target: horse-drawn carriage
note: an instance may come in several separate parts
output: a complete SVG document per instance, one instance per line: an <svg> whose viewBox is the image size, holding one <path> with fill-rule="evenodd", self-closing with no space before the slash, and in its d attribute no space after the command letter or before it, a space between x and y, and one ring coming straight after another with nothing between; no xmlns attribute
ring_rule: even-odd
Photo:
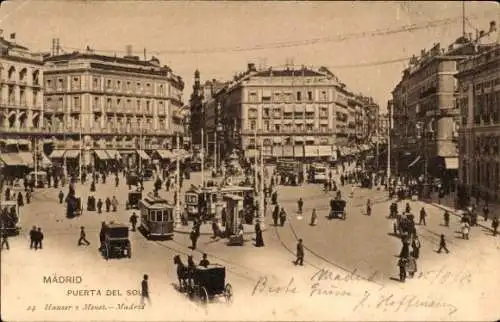
<svg viewBox="0 0 500 322"><path fill-rule="evenodd" d="M341 199L335 199L331 201L330 206L331 207L329 215L329 219L335 218L339 218L345 220L346 218L346 213L345 209L346 205L346 201Z"/></svg>
<svg viewBox="0 0 500 322"><path fill-rule="evenodd" d="M83 206L82 205L81 198L73 196L74 195L69 195L66 200L67 206L67 217L70 218L81 215L82 213Z"/></svg>
<svg viewBox="0 0 500 322"><path fill-rule="evenodd" d="M103 244L101 248L104 256L107 260L113 257L131 257L131 244L129 238L129 230L128 226L120 224L111 223L104 226L104 237Z"/></svg>
<svg viewBox="0 0 500 322"><path fill-rule="evenodd" d="M191 299L196 299L205 304L219 296L224 296L227 303L231 303L233 298L233 293L231 284L227 283L225 279L226 275L226 267L216 264L210 264L206 266L196 266L191 269L183 265L178 255L174 257L174 262L177 266L177 270L181 291L185 290L188 295Z"/></svg>
<svg viewBox="0 0 500 322"><path fill-rule="evenodd" d="M16 201L0 201L0 228L2 233L4 232L8 235L15 235L19 234L21 228L19 224L20 220L19 219L19 208Z"/></svg>

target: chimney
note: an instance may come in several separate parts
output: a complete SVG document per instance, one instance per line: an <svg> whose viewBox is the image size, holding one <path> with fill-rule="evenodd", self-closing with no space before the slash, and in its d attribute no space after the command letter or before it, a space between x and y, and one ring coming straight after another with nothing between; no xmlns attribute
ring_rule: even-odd
<svg viewBox="0 0 500 322"><path fill-rule="evenodd" d="M248 72L252 72L256 71L256 68L254 63L248 63Z"/></svg>

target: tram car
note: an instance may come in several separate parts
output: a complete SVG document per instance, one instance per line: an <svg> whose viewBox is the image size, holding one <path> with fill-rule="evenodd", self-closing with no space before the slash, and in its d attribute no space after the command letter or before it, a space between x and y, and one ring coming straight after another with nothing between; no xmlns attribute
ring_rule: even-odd
<svg viewBox="0 0 500 322"><path fill-rule="evenodd" d="M20 234L19 233L21 229L20 223L19 208L16 201L0 201L0 229L4 232L9 236Z"/></svg>
<svg viewBox="0 0 500 322"><path fill-rule="evenodd" d="M254 202L253 187L228 185L221 188L214 186L201 188L193 186L185 192L185 211L188 217L188 220L198 218L200 213L205 213L209 219L215 215L216 209L216 203L219 197L222 197L226 195L236 195L241 197L244 199L243 204L244 208L253 207Z"/></svg>
<svg viewBox="0 0 500 322"><path fill-rule="evenodd" d="M329 216L329 219L338 218L345 220L346 218L346 210L345 212L346 205L346 201L341 199L333 199L330 204L331 208Z"/></svg>
<svg viewBox="0 0 500 322"><path fill-rule="evenodd" d="M139 209L139 203L142 198L142 191L139 189L135 190L129 191L126 205L126 209Z"/></svg>
<svg viewBox="0 0 500 322"><path fill-rule="evenodd" d="M173 238L174 232L174 217L175 205L168 204L168 201L160 197L156 197L150 192L145 198L139 201L139 207L141 219L141 224L140 228L147 238L156 238L169 239Z"/></svg>

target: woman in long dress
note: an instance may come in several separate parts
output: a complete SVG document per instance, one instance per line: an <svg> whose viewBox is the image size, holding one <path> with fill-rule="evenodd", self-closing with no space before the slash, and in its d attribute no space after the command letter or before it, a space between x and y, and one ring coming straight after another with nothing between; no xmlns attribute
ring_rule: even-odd
<svg viewBox="0 0 500 322"><path fill-rule="evenodd" d="M413 278L415 273L417 272L417 263L416 259L412 256L410 255L408 258L407 267L407 271L410 278Z"/></svg>
<svg viewBox="0 0 500 322"><path fill-rule="evenodd" d="M317 216L316 209L315 207L312 211L311 220L310 224L311 226L315 226L316 224Z"/></svg>

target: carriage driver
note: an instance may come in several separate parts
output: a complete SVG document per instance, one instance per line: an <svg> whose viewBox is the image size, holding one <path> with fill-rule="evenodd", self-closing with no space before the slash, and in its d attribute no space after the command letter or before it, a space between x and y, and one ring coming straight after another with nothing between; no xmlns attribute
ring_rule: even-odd
<svg viewBox="0 0 500 322"><path fill-rule="evenodd" d="M204 252L202 260L200 261L199 266L208 267L209 264L210 266L210 263L207 258L207 254L205 253Z"/></svg>

